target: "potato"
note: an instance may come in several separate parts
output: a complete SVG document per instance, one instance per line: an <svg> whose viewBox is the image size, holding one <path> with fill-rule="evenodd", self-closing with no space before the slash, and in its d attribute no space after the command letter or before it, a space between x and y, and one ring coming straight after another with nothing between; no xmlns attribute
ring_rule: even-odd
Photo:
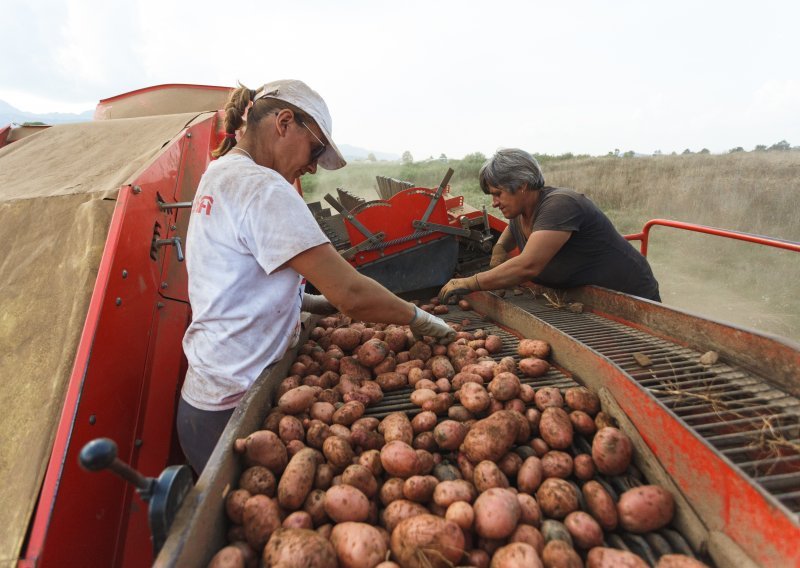
<svg viewBox="0 0 800 568"><path fill-rule="evenodd" d="M360 363L366 367L373 368L382 363L389 353L389 347L386 342L376 339L370 339L361 345L357 351L357 356Z"/></svg>
<svg viewBox="0 0 800 568"><path fill-rule="evenodd" d="M253 549L261 551L271 536L281 525L280 510L276 501L264 495L255 495L246 501L243 510L243 523L246 540Z"/></svg>
<svg viewBox="0 0 800 568"><path fill-rule="evenodd" d="M397 363L396 359L391 356L387 356L383 361L374 367L373 366L373 371L376 376L383 373L387 372L391 372L395 371Z"/></svg>
<svg viewBox="0 0 800 568"><path fill-rule="evenodd" d="M544 477L544 473L542 464L540 458L532 456L525 459L517 475L517 488L521 491L532 495L539 487Z"/></svg>
<svg viewBox="0 0 800 568"><path fill-rule="evenodd" d="M456 564L464 554L464 536L462 530L454 523L430 514L425 514L405 519L400 522L392 533L391 540L391 550L398 563L405 568L448 568Z"/></svg>
<svg viewBox="0 0 800 568"><path fill-rule="evenodd" d="M462 299L463 300L459 300L458 305L461 310L467 311L472 309L470 302L468 300Z"/></svg>
<svg viewBox="0 0 800 568"><path fill-rule="evenodd" d="M377 432L360 429L356 429L351 436L351 445L360 448L363 450L376 450L382 447L385 443L383 435Z"/></svg>
<svg viewBox="0 0 800 568"><path fill-rule="evenodd" d="M390 350L396 353L399 353L405 351L407 346L407 336L405 331L402 328L396 327L386 330L386 336L385 340Z"/></svg>
<svg viewBox="0 0 800 568"><path fill-rule="evenodd" d="M600 411L595 417L595 423L598 431L599 430L606 427L617 427L615 420L609 415L604 412Z"/></svg>
<svg viewBox="0 0 800 568"><path fill-rule="evenodd" d="M422 341L418 341L409 348L409 354L412 359L418 359L424 362L431 358L432 354L432 350L430 346L426 343Z"/></svg>
<svg viewBox="0 0 800 568"><path fill-rule="evenodd" d="M431 361L431 370L434 377L451 379L455 376L455 371L453 365L447 357L443 356L436 356Z"/></svg>
<svg viewBox="0 0 800 568"><path fill-rule="evenodd" d="M477 464L474 469L473 478L473 482L479 494L491 488L508 488L509 484L508 479L494 462L485 460Z"/></svg>
<svg viewBox="0 0 800 568"><path fill-rule="evenodd" d="M475 532L481 537L493 539L504 539L511 535L516 528L521 512L519 502L515 494L508 489L496 488L490 488L478 496L473 506L475 517Z"/></svg>
<svg viewBox="0 0 800 568"><path fill-rule="evenodd" d="M533 496L526 493L517 493L517 499L520 505L520 524L527 524L538 528L541 523L541 511L537 502Z"/></svg>
<svg viewBox="0 0 800 568"><path fill-rule="evenodd" d="M680 554L667 554L660 557L658 562L655 568L708 568L707 565L694 558Z"/></svg>
<svg viewBox="0 0 800 568"><path fill-rule="evenodd" d="M497 464L497 465L502 473L509 478L515 478L517 475L523 463L523 459L517 454L513 452L508 452Z"/></svg>
<svg viewBox="0 0 800 568"><path fill-rule="evenodd" d="M351 351L358 347L361 341L361 332L358 330L350 328L338 328L333 331L330 336L333 344L334 344L344 351L347 352Z"/></svg>
<svg viewBox="0 0 800 568"><path fill-rule="evenodd" d="M429 431L430 432L423 432L417 435L414 439L411 445L415 449L422 449L430 452L438 449L438 447L435 440L434 433Z"/></svg>
<svg viewBox="0 0 800 568"><path fill-rule="evenodd" d="M230 545L223 548L217 552L208 564L208 568L244 568L248 565L246 553L242 546Z"/></svg>
<svg viewBox="0 0 800 568"><path fill-rule="evenodd" d="M493 361L482 361L478 363L467 365L461 369L461 373L480 376L483 381L490 381L494 376L494 368L498 365ZM458 375L452 379L454 382Z"/></svg>
<svg viewBox="0 0 800 568"><path fill-rule="evenodd" d="M550 354L550 346L545 341L533 339L523 339L519 341L518 349L518 353L522 359L523 358L535 357L541 359L546 359Z"/></svg>
<svg viewBox="0 0 800 568"><path fill-rule="evenodd" d="M433 501L438 505L445 508L449 507L453 502L463 501L471 504L477 495L476 487L471 483L463 480L453 480L451 481L442 481L438 483L434 489L433 497Z"/></svg>
<svg viewBox="0 0 800 568"><path fill-rule="evenodd" d="M282 418L279 424L279 436L284 444L287 444L291 441L298 440L303 441L305 438L305 431L302 423L296 416L287 415Z"/></svg>
<svg viewBox="0 0 800 568"><path fill-rule="evenodd" d="M439 415L447 414L448 409L454 404L454 397L449 393L438 393L435 397L424 402L422 406L423 410L431 411Z"/></svg>
<svg viewBox="0 0 800 568"><path fill-rule="evenodd" d="M404 412L395 412L385 417L378 426L378 432L384 435L386 442L400 441L410 445L414 436L414 430L410 421Z"/></svg>
<svg viewBox="0 0 800 568"><path fill-rule="evenodd" d="M347 375L356 380L368 380L372 377L372 373L370 369L362 364L354 357L344 357L340 360L339 367L339 373L342 375Z"/></svg>
<svg viewBox="0 0 800 568"><path fill-rule="evenodd" d="M533 547L540 556L545 546L544 538L539 530L533 526L526 524L519 524L515 530L509 538L509 543L518 542L523 542Z"/></svg>
<svg viewBox="0 0 800 568"><path fill-rule="evenodd" d="M584 412L579 410L575 410L568 414L573 427L574 431L586 437L591 437L596 431L596 426L594 421L591 416Z"/></svg>
<svg viewBox="0 0 800 568"><path fill-rule="evenodd" d="M440 481L449 481L461 479L461 474L457 467L446 461L435 465L431 473Z"/></svg>
<svg viewBox="0 0 800 568"><path fill-rule="evenodd" d="M327 425L331 424L333 415L336 409L332 403L326 402L314 402L311 407L309 413L312 419L318 420Z"/></svg>
<svg viewBox="0 0 800 568"><path fill-rule="evenodd" d="M365 466L357 464L348 465L342 474L342 483L356 487L370 499L377 494L378 486L377 481L371 471Z"/></svg>
<svg viewBox="0 0 800 568"><path fill-rule="evenodd" d="M474 512L471 505L463 501L456 501L449 506L444 517L449 521L453 522L459 526L462 530L466 532L471 530L474 520Z"/></svg>
<svg viewBox="0 0 800 568"><path fill-rule="evenodd" d="M243 524L243 517L245 502L253 496L249 491L242 489L237 489L228 493L225 499L225 507L228 518L234 523L238 525Z"/></svg>
<svg viewBox="0 0 800 568"><path fill-rule="evenodd" d="M459 401L469 412L477 414L484 411L490 406L491 400L485 389L479 384L472 382L467 382L460 387L459 394Z"/></svg>
<svg viewBox="0 0 800 568"><path fill-rule="evenodd" d="M611 548L601 547L595 547L589 551L586 563L586 568L648 568L648 564L638 556L630 552Z"/></svg>
<svg viewBox="0 0 800 568"><path fill-rule="evenodd" d="M461 423L451 420L445 420L434 427L433 433L435 441L439 448L446 450L457 450L463 442L467 434L467 428Z"/></svg>
<svg viewBox="0 0 800 568"><path fill-rule="evenodd" d="M389 533L393 533L398 524L404 520L416 516L430 513L423 505L403 499L398 499L389 503L383 511L381 518L382 524Z"/></svg>
<svg viewBox="0 0 800 568"><path fill-rule="evenodd" d="M564 395L567 406L572 410L582 411L593 417L600 411L600 401L597 395L585 387L573 387L566 389Z"/></svg>
<svg viewBox="0 0 800 568"><path fill-rule="evenodd" d="M499 353L503 348L502 340L499 336L495 335L488 335L485 340L484 348L491 354Z"/></svg>
<svg viewBox="0 0 800 568"><path fill-rule="evenodd" d="M588 511L605 531L612 531L616 529L618 522L618 515L616 505L612 497L599 482L592 480L587 482L582 486L582 491Z"/></svg>
<svg viewBox="0 0 800 568"><path fill-rule="evenodd" d="M583 563L580 557L570 544L561 540L551 540L545 546L542 552L542 561L546 567L571 568L583 568Z"/></svg>
<svg viewBox="0 0 800 568"><path fill-rule="evenodd" d="M380 423L379 419L375 417L362 417L355 421L351 426L351 433L358 429L369 431L376 431Z"/></svg>
<svg viewBox="0 0 800 568"><path fill-rule="evenodd" d="M522 542L513 542L498 549L493 556L491 562L491 568L514 568L522 566L534 568L542 568L543 565L535 548L529 544Z"/></svg>
<svg viewBox="0 0 800 568"><path fill-rule="evenodd" d="M530 447L534 450L535 454L539 457L543 456L550 451L550 448L546 442L540 438L534 438L530 443Z"/></svg>
<svg viewBox="0 0 800 568"><path fill-rule="evenodd" d="M296 510L302 505L313 486L315 477L315 472L318 462L318 451L307 448L300 451L291 459L278 484L278 501L281 507L288 510ZM332 437L326 441L337 439Z"/></svg>
<svg viewBox="0 0 800 568"><path fill-rule="evenodd" d="M302 385L289 391L279 398L277 406L278 410L286 414L296 415L307 411L313 403L317 391L314 387Z"/></svg>
<svg viewBox="0 0 800 568"><path fill-rule="evenodd" d="M259 494L263 494L272 497L275 495L276 485L276 481L275 477L270 470L262 466L254 466L245 470L240 477L239 482L239 488L248 492L252 495ZM240 520L237 524L241 524Z"/></svg>
<svg viewBox="0 0 800 568"><path fill-rule="evenodd" d="M372 568L386 558L388 548L379 530L369 524L357 522L344 522L335 525L331 532L330 541L334 548L341 568Z"/></svg>
<svg viewBox="0 0 800 568"><path fill-rule="evenodd" d="M336 555L333 545L325 538L313 530L301 529L286 529L282 528L275 531L264 549L263 558L265 566L303 566L311 568L336 568L338 564Z"/></svg>
<svg viewBox="0 0 800 568"><path fill-rule="evenodd" d="M541 411L548 407L555 407L561 409L564 404L563 398L559 389L555 387L544 387L536 391L535 396L535 403L538 409Z"/></svg>
<svg viewBox="0 0 800 568"><path fill-rule="evenodd" d="M335 485L327 490L325 498L324 507L326 513L335 523L349 521L362 522L367 520L369 513L369 501L363 493L351 485L340 484L342 485Z"/></svg>
<svg viewBox="0 0 800 568"><path fill-rule="evenodd" d="M396 372L406 375L410 374L410 370L414 368L423 369L424 365L424 361L417 359L413 360L408 360L398 364L395 369L395 373ZM399 360L401 354L398 354L398 362Z"/></svg>
<svg viewBox="0 0 800 568"><path fill-rule="evenodd" d="M495 376L488 386L489 393L497 400L502 401L507 401L516 398L520 391L520 383L519 379L515 374L508 372L504 372Z"/></svg>
<svg viewBox="0 0 800 568"><path fill-rule="evenodd" d="M539 377L544 375L550 370L550 364L545 360L537 358L525 358L520 360L519 365L519 370L527 377Z"/></svg>
<svg viewBox="0 0 800 568"><path fill-rule="evenodd" d="M340 471L352 464L355 454L350 444L343 438L336 436L331 436L324 440L322 451L329 464Z"/></svg>
<svg viewBox="0 0 800 568"><path fill-rule="evenodd" d="M475 463L485 460L496 461L508 452L515 441L519 430L519 424L513 411L500 410L486 418L475 423L467 433L462 446L464 452L469 460Z"/></svg>
<svg viewBox="0 0 800 568"><path fill-rule="evenodd" d="M421 388L412 392L410 396L410 400L415 406L422 407L426 401L431 400L435 398L437 394L434 390L426 388ZM488 405L488 394L487 396L487 407Z"/></svg>
<svg viewBox="0 0 800 568"><path fill-rule="evenodd" d="M307 497L303 505L303 511L309 514L310 517L314 526L318 527L330 521L324 507L326 492L320 489L313 489Z"/></svg>
<svg viewBox="0 0 800 568"><path fill-rule="evenodd" d="M595 435L592 442L592 457L597 470L601 473L612 476L624 473L630 464L632 456L632 444L628 436L616 428L607 427L599 430Z"/></svg>
<svg viewBox="0 0 800 568"><path fill-rule="evenodd" d="M572 457L567 453L555 450L552 450L544 455L541 459L544 478L556 477L566 479L572 475L574 467Z"/></svg>
<svg viewBox="0 0 800 568"><path fill-rule="evenodd" d="M588 481L594 478L595 472L595 468L594 463L590 455L586 454L579 454L573 459L574 469L574 474L576 478L582 481Z"/></svg>
<svg viewBox="0 0 800 568"><path fill-rule="evenodd" d="M626 530L636 533L652 532L665 526L671 521L674 514L674 499L671 493L659 486L651 485L636 487L624 492L620 497L617 507L620 525Z"/></svg>
<svg viewBox="0 0 800 568"><path fill-rule="evenodd" d="M464 423L474 419L474 415L468 410L464 407L460 405L455 405L448 408L448 418L460 422Z"/></svg>
<svg viewBox="0 0 800 568"><path fill-rule="evenodd" d="M261 430L250 434L247 438L236 440L234 448L240 453L244 453L246 462L250 465L259 465L267 468L275 474L280 474L285 468L288 461L288 455L285 446L278 436L273 432L266 430Z"/></svg>
<svg viewBox="0 0 800 568"><path fill-rule="evenodd" d="M408 500L419 503L428 503L432 499L434 491L439 481L434 476L428 475L417 475L412 476L405 480L403 488L403 496Z"/></svg>
<svg viewBox="0 0 800 568"><path fill-rule="evenodd" d="M322 463L317 468L314 483L314 488L325 490L332 485L332 481L336 474L336 471L334 467L327 463Z"/></svg>
<svg viewBox="0 0 800 568"><path fill-rule="evenodd" d="M561 408L551 407L547 407L543 410L539 426L539 431L541 436L550 448L559 449L567 449L572 443L574 434L572 424L567 413Z"/></svg>
<svg viewBox="0 0 800 568"><path fill-rule="evenodd" d="M415 451L410 445L397 439L386 444L381 450L381 463L383 468L389 475L405 479L419 473L421 464L420 460Z"/></svg>
<svg viewBox="0 0 800 568"><path fill-rule="evenodd" d="M568 544L571 549L573 545L572 538L569 532L566 528L564 524L556 520L551 519L547 519L541 522L540 531L544 538L546 544L554 540L559 540Z"/></svg>
<svg viewBox="0 0 800 568"><path fill-rule="evenodd" d="M587 550L597 546L603 546L603 530L594 518L590 515L582 511L574 511L566 516L564 523L574 542L577 547Z"/></svg>
<svg viewBox="0 0 800 568"><path fill-rule="evenodd" d="M336 410L332 416L333 423L348 426L363 416L366 408L362 402L356 401L352 401L346 403Z"/></svg>
<svg viewBox="0 0 800 568"><path fill-rule="evenodd" d="M311 515L304 511L295 511L287 516L283 521L282 526L284 528L294 528L313 529L313 521Z"/></svg>
<svg viewBox="0 0 800 568"><path fill-rule="evenodd" d="M550 478L543 481L536 493L536 498L543 513L547 516L554 519L562 519L572 512L577 510L579 507L578 497L572 485L568 482L559 478Z"/></svg>
<svg viewBox="0 0 800 568"><path fill-rule="evenodd" d="M375 381L381 388L385 392L389 392L401 389L408 386L408 376L395 372L386 372L388 373L383 373L377 376Z"/></svg>

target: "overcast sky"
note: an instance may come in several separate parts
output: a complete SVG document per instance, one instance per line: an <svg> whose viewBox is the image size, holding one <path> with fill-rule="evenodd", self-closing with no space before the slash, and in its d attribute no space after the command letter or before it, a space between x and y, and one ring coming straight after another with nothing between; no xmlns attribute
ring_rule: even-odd
<svg viewBox="0 0 800 568"><path fill-rule="evenodd" d="M644 153L710 149L713 153L785 140L800 146L800 1L771 1L527 1L384 1L319 0L210 2L205 0L2 0L3 46L0 58L0 98L21 110L35 112L79 112L93 108L99 99L150 85L175 82L233 86L237 80L252 88L278 78L302 78L325 98L333 115L335 141L399 154L408 149L418 159L442 153L455 158L477 150L489 155L500 147L518 146L534 152L603 154L616 148Z"/></svg>

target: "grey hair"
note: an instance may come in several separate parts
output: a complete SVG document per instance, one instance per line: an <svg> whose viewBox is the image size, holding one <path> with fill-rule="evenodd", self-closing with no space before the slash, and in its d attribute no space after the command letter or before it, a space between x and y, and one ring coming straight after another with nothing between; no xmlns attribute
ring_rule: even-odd
<svg viewBox="0 0 800 568"><path fill-rule="evenodd" d="M511 148L497 151L495 155L484 163L479 172L479 181L481 189L485 194L489 194L489 187L500 188L514 194L519 188L541 189L546 183L540 166L534 157L524 150Z"/></svg>

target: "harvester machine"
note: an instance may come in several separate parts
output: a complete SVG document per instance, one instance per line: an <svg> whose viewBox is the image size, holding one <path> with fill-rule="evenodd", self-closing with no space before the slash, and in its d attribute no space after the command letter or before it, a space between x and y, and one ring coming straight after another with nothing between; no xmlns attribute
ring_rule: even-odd
<svg viewBox="0 0 800 568"><path fill-rule="evenodd" d="M0 566L205 566L226 541L225 497L235 485L244 465L231 449L234 441L260 428L303 343L289 353L249 391L236 410L200 479L190 473L175 438L175 410L186 365L180 342L191 317L182 251L190 214L203 214L214 205L195 198L198 183L223 135L221 113L229 88L162 85L99 101L93 122L34 129L0 129L0 239L4 244L0 334L3 372L0 462ZM677 509L670 525L641 535L618 528L602 535L605 546L633 552L653 566L664 553L679 552L718 566L800 566L800 345L789 340L719 322L653 302L594 287L555 292L530 284L506 293L478 292L469 295L470 310L453 305L443 317L468 331L482 329L501 338L503 348L493 356L519 358L515 348L520 338L543 339L552 346L552 366L545 376L519 379L535 388L584 385L599 394L603 409L634 442L634 464L625 474L598 478L612 496L642 483L658 483L673 495ZM436 188L390 179L378 179L379 200L365 200L342 190L308 206L333 244L358 270L410 299L424 299L456 273L466 275L482 269L505 222L449 194L450 170ZM417 413L408 387L393 391L366 412L379 419L393 412ZM659 219L654 222L800 252L800 245ZM577 436L567 453L586 453L588 441ZM645 253L650 224L637 236ZM317 320L305 317L307 339Z"/></svg>

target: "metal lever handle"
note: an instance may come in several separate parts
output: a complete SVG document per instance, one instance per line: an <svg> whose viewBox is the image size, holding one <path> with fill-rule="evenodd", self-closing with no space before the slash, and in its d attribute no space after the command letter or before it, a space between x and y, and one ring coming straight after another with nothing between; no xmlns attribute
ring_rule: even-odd
<svg viewBox="0 0 800 568"><path fill-rule="evenodd" d="M79 464L88 471L101 471L107 468L135 486L144 500L149 498L155 480L144 476L117 457L118 449L117 444L109 438L98 438L86 444L82 449L79 455Z"/></svg>
<svg viewBox="0 0 800 568"><path fill-rule="evenodd" d="M177 260L180 262L183 262L185 258L182 248L182 241L180 237L176 236L168 239L157 239L155 242L156 246L159 247L169 245L174 245L176 249Z"/></svg>
<svg viewBox="0 0 800 568"><path fill-rule="evenodd" d="M163 211L168 211L173 209L190 208L194 205L192 201L182 202L169 203L167 202L159 201L158 204L159 209Z"/></svg>
<svg viewBox="0 0 800 568"><path fill-rule="evenodd" d="M449 167L442 181L438 187L423 216L420 220L424 226L427 222L448 183L455 171Z"/></svg>

